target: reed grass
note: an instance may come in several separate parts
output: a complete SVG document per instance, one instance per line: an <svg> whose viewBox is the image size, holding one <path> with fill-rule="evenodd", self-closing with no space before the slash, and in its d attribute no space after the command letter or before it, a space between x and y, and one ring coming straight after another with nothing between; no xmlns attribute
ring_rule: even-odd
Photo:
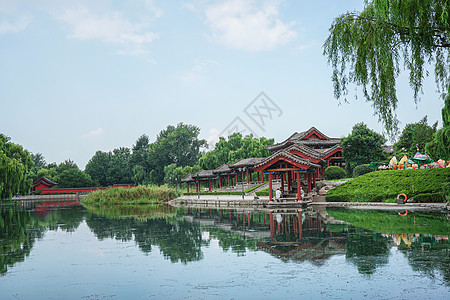
<svg viewBox="0 0 450 300"><path fill-rule="evenodd" d="M129 188L123 187L109 188L111 189L93 191L81 201L85 204L149 204L164 203L179 196L179 193L173 188L166 186L156 186L152 185L146 186L140 185L140 186Z"/></svg>

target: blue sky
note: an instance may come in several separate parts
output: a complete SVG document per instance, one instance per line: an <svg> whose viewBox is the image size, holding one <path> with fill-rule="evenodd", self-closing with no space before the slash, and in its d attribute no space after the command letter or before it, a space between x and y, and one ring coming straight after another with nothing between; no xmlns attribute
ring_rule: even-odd
<svg viewBox="0 0 450 300"><path fill-rule="evenodd" d="M147 134L153 142L161 129L181 122L198 126L202 136L213 144L217 137L235 129L282 141L296 131L305 131L313 125L330 137L342 137L349 134L354 124L362 121L381 134L383 129L370 104L361 97L355 100L350 95L350 104L338 105L332 94L331 69L322 53L322 46L334 17L349 11L361 11L364 1L271 1L218 1L198 0L190 1L32 0L0 0L0 131L34 153L41 152L49 163L73 159L82 169L97 150L108 151L120 147L131 147L140 135ZM421 102L416 107L408 82L408 73L402 73L398 79L398 97L400 101L397 113L402 127L427 115L430 124L441 120L442 100L436 90L433 77L426 78Z"/></svg>

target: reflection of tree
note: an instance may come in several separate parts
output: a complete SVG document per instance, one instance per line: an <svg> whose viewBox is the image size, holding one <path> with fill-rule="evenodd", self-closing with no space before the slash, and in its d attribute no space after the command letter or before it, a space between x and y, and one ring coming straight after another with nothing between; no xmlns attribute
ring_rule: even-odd
<svg viewBox="0 0 450 300"><path fill-rule="evenodd" d="M231 250L234 253L241 254L245 254L246 250L255 251L257 250L257 242L262 239L257 239L248 237L244 237L236 233L229 231L224 230L218 227L212 226L208 226L203 229L209 232L210 236L215 238L219 240L219 246L225 251Z"/></svg>
<svg viewBox="0 0 450 300"><path fill-rule="evenodd" d="M29 255L36 239L42 237L45 230L43 227L37 226L37 222L33 219L30 212L21 211L16 209L9 208L5 209L1 209L0 214L0 274L3 275L8 271L8 267L12 267L15 263L24 261L25 257Z"/></svg>
<svg viewBox="0 0 450 300"><path fill-rule="evenodd" d="M39 221L40 226L46 226L50 230L56 230L58 229L69 232L74 232L79 226L83 220L85 215L86 211L82 206L71 206L68 208L53 208L44 216L40 216Z"/></svg>
<svg viewBox="0 0 450 300"><path fill-rule="evenodd" d="M144 220L139 220L135 218L109 218L92 216L86 221L91 230L99 239L110 238L114 238L118 240L127 241L134 239L141 250L145 253L149 253L152 249L152 245L158 246L165 257L169 259L173 262L181 262L185 263L202 259L202 255L201 248L202 242L200 226L184 220L178 220L175 218L156 218Z"/></svg>
<svg viewBox="0 0 450 300"><path fill-rule="evenodd" d="M388 247L388 239L382 236L378 233L362 232L355 233L349 233L346 245L346 259L356 265L360 273L369 275L374 273L377 267L388 263L389 248Z"/></svg>
<svg viewBox="0 0 450 300"><path fill-rule="evenodd" d="M73 207L70 209L56 209L48 211L45 216L28 211L20 207L11 207L0 210L0 274L5 274L10 266L11 268L15 263L24 261L25 257L29 255L36 239L42 238L44 234L47 230L55 230L59 229L72 232L77 228L84 218L85 210L81 207Z"/></svg>
<svg viewBox="0 0 450 300"><path fill-rule="evenodd" d="M445 240L436 241L435 237L421 237L413 242L411 247L399 247L400 251L402 251L408 259L410 265L414 271L418 271L431 278L435 278L437 273L441 273L446 284L450 286L450 255L448 242Z"/></svg>

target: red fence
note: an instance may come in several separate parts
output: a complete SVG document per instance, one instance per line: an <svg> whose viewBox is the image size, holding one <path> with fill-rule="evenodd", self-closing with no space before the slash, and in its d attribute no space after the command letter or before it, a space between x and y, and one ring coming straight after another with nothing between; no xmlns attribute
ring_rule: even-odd
<svg viewBox="0 0 450 300"><path fill-rule="evenodd" d="M97 187L77 188L58 188L46 189L42 189L42 194L46 194L67 193L87 193L98 190L104 190L113 187L124 187L128 188L132 187L136 187L136 185L125 185L117 184L110 187Z"/></svg>

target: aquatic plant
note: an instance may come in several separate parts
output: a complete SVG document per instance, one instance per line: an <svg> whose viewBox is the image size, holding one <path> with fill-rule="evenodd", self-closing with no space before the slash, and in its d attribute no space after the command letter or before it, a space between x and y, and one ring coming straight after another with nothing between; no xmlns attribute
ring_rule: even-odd
<svg viewBox="0 0 450 300"><path fill-rule="evenodd" d="M152 185L146 186L141 185L133 188L117 187L104 190L99 190L91 192L82 202L85 204L141 204L162 203L178 197L179 193L173 188L164 185L162 186L156 186Z"/></svg>

